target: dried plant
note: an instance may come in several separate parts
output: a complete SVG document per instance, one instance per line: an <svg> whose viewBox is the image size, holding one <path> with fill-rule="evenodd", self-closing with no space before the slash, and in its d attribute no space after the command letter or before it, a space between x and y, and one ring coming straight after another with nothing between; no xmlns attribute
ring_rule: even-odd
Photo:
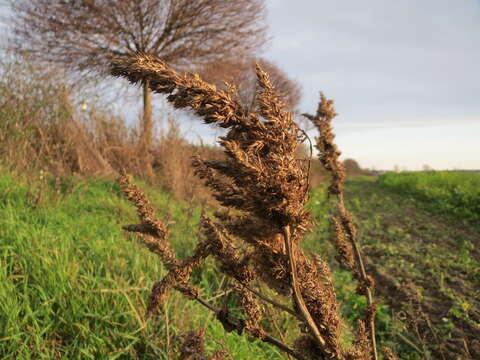
<svg viewBox="0 0 480 360"><path fill-rule="evenodd" d="M219 88L224 87L225 81L235 86L238 93L238 98L241 105L249 111L253 111L256 104L257 88L257 79L255 73L256 64L259 64L263 70L269 74L269 78L276 91L291 111L299 105L301 98L301 88L299 83L290 77L275 63L264 58L237 58L223 59L209 63L198 71L203 80L214 84Z"/></svg>
<svg viewBox="0 0 480 360"><path fill-rule="evenodd" d="M202 328L197 330L193 330L181 336L180 337L181 346L180 347L180 355L178 360L222 360L226 359L227 354L224 350L219 350L215 352L208 358L205 354L204 343L205 332Z"/></svg>
<svg viewBox="0 0 480 360"><path fill-rule="evenodd" d="M374 280L366 273L365 266L360 246L357 239L357 231L351 215L345 207L344 198L344 193L346 174L346 167L339 159L341 153L334 141L335 137L332 127L332 121L336 116L333 100L327 99L324 94L320 92L320 100L316 115L302 114L311 121L319 133L316 142L319 160L331 176L331 184L328 189L328 194L337 198L337 213L331 219L333 231L333 242L337 250L337 260L344 268L351 271L358 282L357 292L367 297L367 305L364 318L359 324L357 332L363 337L366 330L369 334L370 347L374 360L378 359L375 335L375 321L376 305L373 298ZM392 359L393 354L390 349L387 349L388 357ZM364 352L367 353L367 345L363 344Z"/></svg>
<svg viewBox="0 0 480 360"><path fill-rule="evenodd" d="M179 74L155 57L140 53L128 58L118 58L111 63L111 74L126 78L135 85L147 81L153 92L167 95L167 99L177 108L190 108L208 124L213 124L229 130L219 141L226 155L226 159L214 161L195 158L193 162L197 175L202 178L222 207L213 218L203 215L200 224L200 238L191 256L184 259L177 258L168 240L168 230L165 224L155 217L153 208L143 193L125 176L121 176L120 183L129 200L136 205L141 224L124 226L126 230L139 233L147 247L159 256L168 271L167 275L153 286L148 309L150 313L159 311L172 290L176 290L214 312L226 331L245 332L252 336L275 346L295 359L371 359L372 349L365 327L370 327L371 321L361 322L353 346L346 348L340 344L341 319L328 265L318 257L312 259L306 256L300 245L304 235L312 225L310 214L305 208L308 197L308 166L294 155L304 137L274 89L267 74L257 65L258 93L258 112L248 112L238 102L234 87L221 92L192 73ZM209 255L217 261L220 270L231 279L230 283L244 312L245 320L233 316L227 307L219 308L204 300L199 289L189 283L192 271L200 266ZM267 303L297 319L302 332L292 345L286 344L270 336L262 325L263 307L260 301ZM271 298L254 285L264 284L277 293L283 302ZM347 216L338 219L347 236L354 234ZM330 189L339 194L343 183L337 181ZM372 287L366 281L361 283L366 291ZM372 304L369 315L372 320L374 312ZM344 250L344 256L348 257L348 245Z"/></svg>

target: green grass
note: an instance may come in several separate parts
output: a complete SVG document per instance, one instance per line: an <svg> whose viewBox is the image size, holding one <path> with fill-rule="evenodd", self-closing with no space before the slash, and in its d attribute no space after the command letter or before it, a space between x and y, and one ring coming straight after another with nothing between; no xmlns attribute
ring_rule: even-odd
<svg viewBox="0 0 480 360"><path fill-rule="evenodd" d="M394 187L387 186L372 179L354 179L347 183L346 200L347 206L353 213L359 229L359 236L369 264L370 272L377 279L377 292L389 307L390 320L389 337L397 344L396 349L401 359L465 359L476 358L476 339L480 338L480 260L478 227L468 226L457 214L462 209L456 209L457 213L449 213L446 206L440 211L429 206L418 196L408 195ZM392 174L386 179L409 179L421 174ZM469 177L458 174L458 187L466 189ZM471 353L464 354L466 346ZM447 177L453 187L452 177Z"/></svg>
<svg viewBox="0 0 480 360"><path fill-rule="evenodd" d="M133 237L122 232L121 225L138 222L134 207L125 200L118 187L113 181L90 179L64 179L57 194L53 181L28 185L27 181L6 175L0 175L0 359L173 359L175 336L194 328L205 327L207 331L206 345L209 351L224 347L237 359L283 359L276 349L258 342L253 343L245 336L225 332L219 322L204 308L174 292L165 307L162 317L145 317L146 303L153 283L166 274L156 258ZM416 282L422 290L423 302L435 309L442 308L442 317L431 319L439 337L452 338L476 321L475 315L480 307L477 301L480 275L474 235L446 224L419 207L422 201L367 178L357 178L347 184L346 205L353 211L364 250L379 272L392 275L397 285L410 280ZM355 324L365 306L365 299L354 292L356 284L349 274L335 265L335 252L329 240L329 220L332 203L326 196L324 186L313 190L309 205L317 225L303 244L306 251L318 253L332 265L334 281L342 311L348 324ZM408 328L403 316L411 310L397 293L392 294L379 285L377 328L379 344L393 347L403 360L433 359L430 347ZM195 243L200 209L183 204L160 190L139 182L163 217L168 218L171 225L171 240L180 258L190 254ZM203 289L203 298L212 298L220 292L222 278L216 275L214 262L208 260L203 269L194 273L193 282ZM276 319L276 324L266 320L263 325L277 338L279 328L289 342L297 336L298 328L292 319L269 312L266 317ZM348 343L352 338L352 333L346 330L342 341ZM218 298L211 301L220 307L223 301ZM229 304L236 303L232 296L228 296ZM37 205L36 199L39 192L43 193Z"/></svg>
<svg viewBox="0 0 480 360"><path fill-rule="evenodd" d="M56 194L50 185L44 188L41 202L35 207L32 200L39 189L30 189L26 182L2 174L0 183L0 359L169 359L172 351L172 336L195 327L206 326L208 334L206 347L211 350L226 345L238 358L279 359L277 351L262 344L251 344L246 337L225 333L219 323L201 307L174 294L166 306L164 317L145 318L146 303L152 283L166 274L155 257L145 249L132 237L126 237L121 230L121 225L137 222L134 208L123 199L115 182L99 180L68 180L62 184L62 194ZM178 253L184 256L191 251L200 211L196 209L189 209L162 192L156 191L142 184L146 188L154 203L172 221L172 240ZM197 281L204 289L207 298L218 291L219 279L211 275L213 266L209 263L204 274L197 277Z"/></svg>
<svg viewBox="0 0 480 360"><path fill-rule="evenodd" d="M420 202L427 208L437 214L452 216L465 222L471 224L478 224L480 221L480 174L476 173L437 171L424 172L387 173L379 177L379 183L404 195L411 196Z"/></svg>

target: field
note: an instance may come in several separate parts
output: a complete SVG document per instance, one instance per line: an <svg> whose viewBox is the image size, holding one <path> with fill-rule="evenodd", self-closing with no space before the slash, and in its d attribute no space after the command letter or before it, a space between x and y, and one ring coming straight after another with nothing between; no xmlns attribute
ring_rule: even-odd
<svg viewBox="0 0 480 360"><path fill-rule="evenodd" d="M407 196L411 196L423 204L428 210L438 214L454 217L458 220L466 223L477 224L480 222L480 177L478 173L435 171L431 172L409 172L397 174L393 173L388 173L381 176L379 182L385 186Z"/></svg>
<svg viewBox="0 0 480 360"><path fill-rule="evenodd" d="M446 210L447 206L440 211L434 209L419 196L405 196L405 192L416 193L405 185L401 192L386 186L381 178L380 183L365 180L352 182L346 187L350 206L356 216L365 252L368 256L370 271L376 279L378 290L390 308L392 321L400 320L401 326L406 326L407 333L399 334L398 341L423 354L420 358L443 359L473 359L480 354L480 301L480 254L479 250L478 225L466 225L462 217L458 218L458 213L449 214ZM399 182L405 178L400 173ZM395 175L389 175L391 180L395 180ZM458 188L462 189L462 183L458 183ZM470 211L465 209L462 214Z"/></svg>
<svg viewBox="0 0 480 360"><path fill-rule="evenodd" d="M243 336L227 335L219 323L211 319L205 310L175 294L165 310L165 318L146 318L144 314L152 283L165 275L156 257L132 238L127 238L122 234L121 225L136 222L135 211L123 198L117 185L113 181L90 180L64 181L56 190L53 182L39 188L30 186L8 176L1 175L0 183L0 359L159 359L170 358L172 335L205 324L212 336L207 339L207 345L218 347L217 342L223 343L241 358L250 354L258 359L277 358L278 353L263 346L252 344ZM163 192L149 191L159 209L168 214L174 224L172 237L177 251L184 257L195 238L195 224L199 218L199 209L188 209ZM196 279L209 294L218 293L220 279L207 275ZM37 201L40 190L41 200Z"/></svg>
<svg viewBox="0 0 480 360"><path fill-rule="evenodd" d="M176 294L170 299L162 317L144 317L151 284L165 273L156 258L129 236L122 233L120 225L135 222L135 213L112 180L63 180L61 184L46 180L32 184L2 174L0 182L0 358L5 359L117 359L169 359L174 351L175 336L194 327L205 326L208 330L207 349L212 350L225 346L236 359L280 359L278 351L258 342L250 343L246 337L224 332L220 324L200 307ZM370 272L374 275L381 300L377 320L380 344L394 347L401 359L467 359L478 353L480 309L480 253L478 249L478 230L453 219L428 212L417 197L405 196L406 186L400 192L370 178L359 177L347 183L347 204L355 214ZM159 210L170 218L174 246L181 256L188 254L195 239L195 224L199 221L200 209L180 202L158 190L142 184ZM334 251L328 240L328 208L330 204L322 187L312 192L310 205L318 226L304 244L306 250L319 253L334 264ZM346 318L352 323L358 316L358 310L364 306L364 299L351 291L355 286L349 274L334 266L334 279ZM213 275L213 262L207 262L207 271L197 272L194 282L204 289L206 298L219 302L224 279ZM272 324L268 325L273 334L294 330L288 319L271 313ZM343 341L350 341L347 333Z"/></svg>

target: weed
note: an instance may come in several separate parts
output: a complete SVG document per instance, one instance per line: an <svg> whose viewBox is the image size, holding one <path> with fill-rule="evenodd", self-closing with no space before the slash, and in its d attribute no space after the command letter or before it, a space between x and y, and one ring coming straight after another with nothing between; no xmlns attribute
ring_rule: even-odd
<svg viewBox="0 0 480 360"><path fill-rule="evenodd" d="M375 311L371 296L371 280L366 275L359 249L355 240L355 229L344 207L339 206L342 225L358 258L349 260L350 266L358 265L356 273L362 293L368 295L367 321L360 321L351 348L342 346L340 340L340 313L328 265L317 255L314 260L306 256L300 245L305 232L311 227L310 215L305 207L308 197L308 166L295 156L303 135L275 92L266 73L257 66L259 113L251 113L242 108L236 100L236 91L232 88L222 92L203 81L195 74L180 75L157 58L143 54L136 54L131 57L119 58L112 63L112 75L124 77L134 84L148 83L154 93L168 94L167 100L177 108L190 108L208 124L214 124L227 129L227 134L219 139L227 159L214 162L195 157L193 164L197 173L206 183L224 209L215 213L216 220L203 214L200 226L200 238L192 254L183 259L177 257L168 238L168 229L165 223L155 217L153 208L143 193L125 176L121 176L120 183L129 200L136 205L141 224L124 226L125 230L139 233L145 245L159 256L168 271L167 275L153 286L148 308L150 313L160 312L172 290L176 290L212 311L227 332L246 332L253 337L273 345L290 356L299 359L333 358L338 359L368 359L375 350L375 340L373 320ZM209 255L214 257L221 272L230 279L229 284L243 313L243 318L233 313L226 303L219 309L202 297L198 288L190 284L193 271L200 268ZM259 300L270 304L299 321L302 332L294 342L293 348L269 335L262 324L264 312ZM344 172L333 169L334 180L329 191L341 196ZM261 290L253 289L256 281L275 291L282 301L271 299ZM321 138L331 147L331 135L322 133ZM340 250L340 257L347 259L350 250ZM289 297L293 306L284 305ZM330 157L330 150L322 148L325 153ZM337 231L338 243L341 236Z"/></svg>

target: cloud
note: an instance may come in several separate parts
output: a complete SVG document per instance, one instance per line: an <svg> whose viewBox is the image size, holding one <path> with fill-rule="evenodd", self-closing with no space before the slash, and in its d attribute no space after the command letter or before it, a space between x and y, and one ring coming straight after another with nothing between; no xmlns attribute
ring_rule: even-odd
<svg viewBox="0 0 480 360"><path fill-rule="evenodd" d="M288 1L268 0L269 18L273 40L266 56L277 62L290 76L302 84L304 94L300 110L311 112L315 111L320 89L335 101L339 116L335 122L338 143L345 156L355 158L364 166L380 168L392 168L396 165L419 170L424 163L437 168L480 168L477 154L480 153L480 70L480 1L422 0L338 0L334 1L320 0Z"/></svg>
<svg viewBox="0 0 480 360"><path fill-rule="evenodd" d="M477 68L480 61L480 2L453 2L449 0L424 0L420 2L412 0L379 0L359 1L353 0L288 2L271 0L269 4L269 20L273 36L272 44L266 55L276 61L304 87L303 109L314 109L320 89L336 100L337 106L343 117L351 121L395 121L457 116L464 118L480 114L480 105L475 94L480 94L480 73Z"/></svg>

